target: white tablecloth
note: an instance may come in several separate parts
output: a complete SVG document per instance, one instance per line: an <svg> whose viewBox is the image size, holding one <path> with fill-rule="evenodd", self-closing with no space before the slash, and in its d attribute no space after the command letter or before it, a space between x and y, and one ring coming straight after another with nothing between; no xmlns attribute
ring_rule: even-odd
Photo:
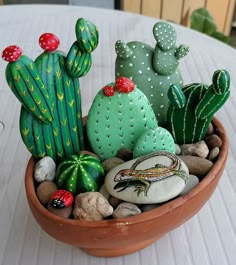
<svg viewBox="0 0 236 265"><path fill-rule="evenodd" d="M229 155L225 171L215 192L211 198L197 215L180 227L167 234L153 245L141 251L124 257L112 258L96 258L88 255L79 249L56 241L45 233L38 225L34 219L27 205L24 187L24 174L26 165L30 155L21 141L18 125L20 104L7 86L4 76L6 63L0 59L0 196L0 265L13 265L17 264L28 265L63 265L68 264L95 265L129 265L133 264L150 265L236 265L236 143L236 95L235 91L236 75L236 50L208 37L175 24L179 44L183 43L191 46L191 52L181 61L180 66L185 84L193 82L200 82L211 83L212 73L217 69L223 68L228 70L231 76L231 95L229 100L217 114L227 130L230 142ZM83 101L83 113L86 114L97 91L107 83L114 81L114 63L115 59L114 42L119 39L126 41L138 40L156 45L152 34L152 28L156 20L151 18L116 11L88 8L65 6L29 5L25 6L0 6L0 52L8 45L16 44L20 46L26 54L35 59L42 51L38 44L38 37L45 32L53 32L61 39L60 49L67 52L75 38L74 27L76 21L80 16L92 21L97 25L100 31L100 45L93 54L93 68L87 76L81 79L81 85ZM5 126L1 132L1 122Z"/></svg>

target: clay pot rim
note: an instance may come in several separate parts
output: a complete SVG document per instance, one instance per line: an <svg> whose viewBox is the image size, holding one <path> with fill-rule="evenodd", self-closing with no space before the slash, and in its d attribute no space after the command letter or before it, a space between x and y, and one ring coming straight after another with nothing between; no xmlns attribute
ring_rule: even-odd
<svg viewBox="0 0 236 265"><path fill-rule="evenodd" d="M214 117L213 120L213 124L217 129L218 133L222 140L222 145L220 153L218 158L209 172L199 184L194 188L190 191L184 195L164 204L158 208L133 216L126 218L116 219L97 221L89 221L81 220L65 219L55 215L47 210L39 201L36 195L34 184L32 176L35 160L32 156L28 163L25 176L25 186L27 197L30 198L31 202L45 218L49 219L54 222L60 223L62 225L70 225L78 227L83 227L104 228L108 226L122 226L133 225L137 223L141 223L162 216L175 209L179 207L189 200L194 199L194 196L197 194L213 181L218 171L221 169L222 161L227 159L228 147L228 138L225 130L222 124L218 119Z"/></svg>

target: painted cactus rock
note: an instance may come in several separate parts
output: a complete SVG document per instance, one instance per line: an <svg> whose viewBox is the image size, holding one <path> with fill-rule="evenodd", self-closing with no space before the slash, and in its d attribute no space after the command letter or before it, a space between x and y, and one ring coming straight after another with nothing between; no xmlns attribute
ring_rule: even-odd
<svg viewBox="0 0 236 265"><path fill-rule="evenodd" d="M165 22L157 22L153 28L153 35L157 42L155 48L153 48L147 44L136 41L130 42L126 44L120 40L116 42L115 48L117 55L115 69L116 77L124 76L133 80L149 100L157 118L160 126L166 126L167 112L169 101L167 95L168 87L173 83L182 85L183 81L179 70L178 71L179 60L189 52L188 47L184 45L176 46L176 31L171 25Z"/></svg>
<svg viewBox="0 0 236 265"><path fill-rule="evenodd" d="M41 158L45 156L49 156L56 160L60 160L73 154L77 153L84 148L80 87L78 78L86 74L90 69L92 62L90 51L94 50L99 42L97 38L95 42L95 35L98 39L97 29L92 23L80 18L76 25L78 35L79 29L81 30L80 39L73 44L67 56L56 50L59 44L58 38L54 35L50 33L46 33L40 36L39 41L40 45L45 51L36 58L35 62L25 55L17 54L17 59L13 61L8 61L5 54L4 58L9 62L6 69L6 79L12 91L22 104L20 119L20 130L22 138L25 144L34 157ZM92 36L91 42L93 47L88 48L86 43L90 43L89 34L91 28ZM83 35L86 48L80 49ZM87 26L80 27L81 23Z"/></svg>
<svg viewBox="0 0 236 265"><path fill-rule="evenodd" d="M108 192L113 196L124 201L141 204L160 203L171 199L178 195L184 188L189 177L189 172L187 167L180 158L172 153L164 151L158 151L127 162L117 166L109 171L105 178L105 186Z"/></svg>
<svg viewBox="0 0 236 265"><path fill-rule="evenodd" d="M143 156L153 152L164 150L175 154L176 148L175 150L175 145L174 140L172 136L166 129L161 127L157 127L157 128L148 130L139 138L134 147L133 152L133 158L135 158Z"/></svg>
<svg viewBox="0 0 236 265"><path fill-rule="evenodd" d="M66 189L74 195L76 195L82 192L93 191L98 191L104 181L104 176L105 176L102 164L100 162L96 157L86 154L81 154L79 155L73 155L66 159L61 162L58 167L56 174L56 183L60 189Z"/></svg>
<svg viewBox="0 0 236 265"><path fill-rule="evenodd" d="M185 144L197 142L203 139L206 133L214 114L221 108L228 98L230 94L230 78L229 73L225 70L218 70L213 74L212 85L208 86L200 83L195 83L185 86L181 89L179 86L174 84L170 86L168 93L169 99L171 103L168 110L168 127L175 140L178 144Z"/></svg>
<svg viewBox="0 0 236 265"><path fill-rule="evenodd" d="M103 160L116 156L120 148L125 147L132 150L136 142L143 133L148 129L157 127L157 122L153 111L148 100L142 91L140 91L130 79L121 77L117 79L115 84L111 83L102 88L98 93L94 99L88 115L87 124L87 131L88 139L94 152Z"/></svg>

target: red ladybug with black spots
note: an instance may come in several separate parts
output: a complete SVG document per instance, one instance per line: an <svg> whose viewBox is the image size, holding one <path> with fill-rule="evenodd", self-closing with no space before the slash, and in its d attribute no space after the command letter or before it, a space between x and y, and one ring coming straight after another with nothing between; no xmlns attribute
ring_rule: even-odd
<svg viewBox="0 0 236 265"><path fill-rule="evenodd" d="M72 204L74 199L72 194L69 191L65 190L58 190L52 195L51 199L51 203L53 207L57 208L61 208L68 207Z"/></svg>

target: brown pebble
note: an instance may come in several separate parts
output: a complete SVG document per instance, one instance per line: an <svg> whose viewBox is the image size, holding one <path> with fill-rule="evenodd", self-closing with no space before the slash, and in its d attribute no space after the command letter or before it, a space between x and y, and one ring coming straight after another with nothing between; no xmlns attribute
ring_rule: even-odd
<svg viewBox="0 0 236 265"><path fill-rule="evenodd" d="M50 212L60 217L67 219L71 216L72 210L72 205L71 205L68 207L60 208L56 208L52 206L51 201L51 199L48 203L47 207Z"/></svg>
<svg viewBox="0 0 236 265"><path fill-rule="evenodd" d="M109 158L103 161L102 164L103 167L105 172L107 173L108 172L115 167L125 162L121 159L117 157L112 157L110 158Z"/></svg>
<svg viewBox="0 0 236 265"><path fill-rule="evenodd" d="M36 190L36 194L38 198L41 203L46 205L50 199L52 195L58 188L56 184L52 181L45 181L41 183L40 184Z"/></svg>
<svg viewBox="0 0 236 265"><path fill-rule="evenodd" d="M206 133L206 137L207 136L214 134L214 127L212 123L210 123L208 129Z"/></svg>
<svg viewBox="0 0 236 265"><path fill-rule="evenodd" d="M116 208L122 201L119 199L112 196L110 196L108 200L111 206L112 204L113 208Z"/></svg>
<svg viewBox="0 0 236 265"><path fill-rule="evenodd" d="M219 147L213 147L215 148L211 149L209 154L207 158L208 160L213 161L217 158L220 152L220 151Z"/></svg>
<svg viewBox="0 0 236 265"><path fill-rule="evenodd" d="M122 147L124 148L119 149L118 154L117 152L117 157L125 161L125 162L133 159L133 152L129 149Z"/></svg>
<svg viewBox="0 0 236 265"><path fill-rule="evenodd" d="M222 145L222 141L220 137L218 135L214 134L213 135L207 136L205 139L206 144L207 144L209 149L213 149L215 147L221 147Z"/></svg>
<svg viewBox="0 0 236 265"><path fill-rule="evenodd" d="M88 155L96 157L100 162L100 159L96 154L86 150L83 150L78 153L80 154L88 154Z"/></svg>
<svg viewBox="0 0 236 265"><path fill-rule="evenodd" d="M210 161L204 158L201 158L196 156L184 155L180 155L179 158L181 158L188 168L190 174L195 175L199 177L203 177L209 172L213 165L214 164Z"/></svg>

